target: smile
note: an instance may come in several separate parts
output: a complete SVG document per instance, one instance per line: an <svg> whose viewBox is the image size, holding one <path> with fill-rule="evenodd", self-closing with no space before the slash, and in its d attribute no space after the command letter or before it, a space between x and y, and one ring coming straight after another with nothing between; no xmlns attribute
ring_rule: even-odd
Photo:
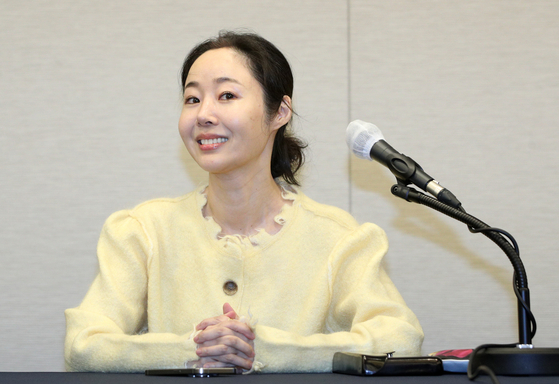
<svg viewBox="0 0 559 384"><path fill-rule="evenodd" d="M228 141L228 139L226 138L216 138L214 139L203 139L198 141L199 144L205 145L222 143Z"/></svg>

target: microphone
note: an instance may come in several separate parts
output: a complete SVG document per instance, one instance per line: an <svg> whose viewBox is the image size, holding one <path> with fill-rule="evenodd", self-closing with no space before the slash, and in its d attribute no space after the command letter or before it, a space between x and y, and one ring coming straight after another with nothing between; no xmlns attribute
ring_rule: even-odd
<svg viewBox="0 0 559 384"><path fill-rule="evenodd" d="M348 146L357 157L369 160L375 160L387 167L394 175L397 179L399 184L409 185L413 184L437 198L439 201L452 207L459 209L461 205L460 201L448 190L440 185L434 178L430 176L412 159L398 152L386 142L380 130L376 125L359 120L355 120L348 125L346 133L346 141ZM399 196L403 197L408 200L407 196Z"/></svg>

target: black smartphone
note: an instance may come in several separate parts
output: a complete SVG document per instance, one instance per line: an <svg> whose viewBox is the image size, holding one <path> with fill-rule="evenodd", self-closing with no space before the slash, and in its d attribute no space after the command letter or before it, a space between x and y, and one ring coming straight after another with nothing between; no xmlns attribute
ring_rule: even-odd
<svg viewBox="0 0 559 384"><path fill-rule="evenodd" d="M336 352L334 355L332 369L333 373L337 373L362 376L377 375L377 376L398 375L439 375L443 374L443 368L441 359L431 356L409 357L392 357L392 353L381 355L367 355L361 354Z"/></svg>
<svg viewBox="0 0 559 384"><path fill-rule="evenodd" d="M209 377L218 376L233 375L242 374L242 369L234 367L224 367L222 368L188 368L166 369L150 369L145 371L145 375L160 376L178 376L201 377Z"/></svg>

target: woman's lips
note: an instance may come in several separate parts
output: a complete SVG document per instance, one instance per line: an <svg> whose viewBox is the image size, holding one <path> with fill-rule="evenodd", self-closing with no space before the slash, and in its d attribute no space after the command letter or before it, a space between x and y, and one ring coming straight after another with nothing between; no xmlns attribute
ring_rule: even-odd
<svg viewBox="0 0 559 384"><path fill-rule="evenodd" d="M213 137L209 138L200 138L196 141L199 145L201 150L205 151L210 150L214 150L218 148L228 141L228 138L222 137Z"/></svg>

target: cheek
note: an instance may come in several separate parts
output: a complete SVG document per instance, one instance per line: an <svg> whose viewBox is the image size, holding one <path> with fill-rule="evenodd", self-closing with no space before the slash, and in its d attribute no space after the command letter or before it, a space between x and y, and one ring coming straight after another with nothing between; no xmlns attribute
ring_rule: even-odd
<svg viewBox="0 0 559 384"><path fill-rule="evenodd" d="M263 112L263 106L257 105L253 109L246 113L247 120L251 127L251 136L256 137L268 136L271 132L270 125L268 121L267 115Z"/></svg>
<svg viewBox="0 0 559 384"><path fill-rule="evenodd" d="M183 110L179 118L178 126L180 135L184 138L185 137L189 135L192 131L193 124L193 120L190 114L187 112Z"/></svg>

